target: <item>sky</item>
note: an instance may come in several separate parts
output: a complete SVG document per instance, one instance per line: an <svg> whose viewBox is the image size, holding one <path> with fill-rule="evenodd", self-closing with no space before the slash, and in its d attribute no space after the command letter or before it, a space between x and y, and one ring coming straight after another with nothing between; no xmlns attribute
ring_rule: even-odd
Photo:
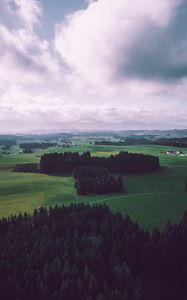
<svg viewBox="0 0 187 300"><path fill-rule="evenodd" d="M75 0L0 0L0 133L11 133L72 130L77 129L85 130L132 129L164 129L187 128L187 0Z"/></svg>

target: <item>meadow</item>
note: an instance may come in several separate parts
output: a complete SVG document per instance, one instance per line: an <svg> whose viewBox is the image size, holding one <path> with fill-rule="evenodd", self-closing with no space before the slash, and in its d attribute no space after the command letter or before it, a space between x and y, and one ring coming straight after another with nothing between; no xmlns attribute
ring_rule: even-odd
<svg viewBox="0 0 187 300"><path fill-rule="evenodd" d="M45 151L40 151L29 154L19 154L19 148L15 145L8 155L3 154L0 158L0 218L15 214L27 212L31 212L36 208L43 206L66 205L83 202L93 204L107 204L113 211L128 215L144 229L151 230L155 227L163 229L168 221L173 223L179 221L185 210L187 210L187 193L185 190L185 179L187 176L187 157L174 156L165 154L167 150L175 149L174 147L170 147L150 145L143 145L123 147L115 146L96 146L88 143L85 143L69 148L49 148ZM41 154L56 151L62 152L67 151L77 151L82 152L87 150L91 151L93 155L98 155L105 156L119 152L120 150L132 152L150 154L159 156L160 160L161 168L153 173L132 175L124 175L124 185L126 189L126 194L94 196L77 196L74 186L74 179L70 176L52 176L41 174L18 173L12 172L12 168L19 163L32 163L39 162ZM187 153L187 149L182 148L183 153Z"/></svg>

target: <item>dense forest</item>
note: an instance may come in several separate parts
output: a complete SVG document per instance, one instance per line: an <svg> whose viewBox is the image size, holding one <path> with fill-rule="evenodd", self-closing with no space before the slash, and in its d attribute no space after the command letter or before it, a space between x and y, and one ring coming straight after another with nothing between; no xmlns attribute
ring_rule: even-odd
<svg viewBox="0 0 187 300"><path fill-rule="evenodd" d="M66 207L35 210L33 215L24 214L0 220L0 299L19 300L61 300L182 300L187 300L187 262L186 258L187 248L187 213L179 225L168 225L163 233L156 229L150 234L140 229L137 224L132 222L128 217L124 218L121 214L114 214L105 206L98 206L92 207L81 204Z"/></svg>
<svg viewBox="0 0 187 300"><path fill-rule="evenodd" d="M4 150L6 151L11 149L11 147L17 144L15 140L7 139L0 139L0 142L1 150L5 151Z"/></svg>
<svg viewBox="0 0 187 300"><path fill-rule="evenodd" d="M106 168L111 173L142 173L151 171L155 170L159 168L159 161L158 157L155 157L151 155L137 154L135 153L121 152L115 155L112 155L108 157L103 157L91 156L90 152L84 152L82 155L77 152L66 152L64 153L55 153L45 154L41 157L40 166L41 172L50 174L51 173L72 173L75 168L80 166L85 167L99 167Z"/></svg>
<svg viewBox="0 0 187 300"><path fill-rule="evenodd" d="M77 191L78 194L82 195L97 194L116 193L120 193L124 192L123 183L121 176L118 176L117 178L111 175L110 175L106 177L86 178L87 177L78 177L75 181L75 187Z"/></svg>
<svg viewBox="0 0 187 300"><path fill-rule="evenodd" d="M29 163L25 164L17 164L13 167L12 172L21 172L28 173L26 172L31 173L38 173L39 171L39 165L36 163Z"/></svg>
<svg viewBox="0 0 187 300"><path fill-rule="evenodd" d="M152 142L146 138L141 137L137 138L138 137L134 138L131 138L127 137L125 138L124 138L119 141L103 140L99 140L95 141L95 145L100 145L117 146L121 146L134 145L151 144Z"/></svg>
<svg viewBox="0 0 187 300"><path fill-rule="evenodd" d="M95 145L99 145L118 146L139 145L149 145L149 144L166 146L181 147L187 148L187 137L179 138L156 138L158 139L152 138L154 139L140 137L128 138L130 137L125 137L119 141L103 140L101 140L95 141Z"/></svg>
<svg viewBox="0 0 187 300"><path fill-rule="evenodd" d="M5 146L9 146L10 147L17 144L18 143L14 140L8 139L0 139L0 146L3 146L1 145Z"/></svg>
<svg viewBox="0 0 187 300"><path fill-rule="evenodd" d="M21 149L26 150L30 150L39 148L40 149L46 149L50 147L53 147L57 146L57 143L45 142L30 142L28 143L20 143L20 145L19 145Z"/></svg>
<svg viewBox="0 0 187 300"><path fill-rule="evenodd" d="M166 146L180 147L187 148L187 138L185 137L181 138L169 138L171 139L163 138L159 139L154 142L154 144Z"/></svg>
<svg viewBox="0 0 187 300"><path fill-rule="evenodd" d="M119 193L124 192L123 181L121 176L116 177L110 174L106 168L88 167L79 167L74 170L73 174L75 179L75 187L77 191L77 193L82 195L95 194L115 193Z"/></svg>
<svg viewBox="0 0 187 300"><path fill-rule="evenodd" d="M105 168L97 167L78 167L74 169L73 173L73 177L76 179L80 177L94 178L99 177L106 177L110 175L109 171Z"/></svg>

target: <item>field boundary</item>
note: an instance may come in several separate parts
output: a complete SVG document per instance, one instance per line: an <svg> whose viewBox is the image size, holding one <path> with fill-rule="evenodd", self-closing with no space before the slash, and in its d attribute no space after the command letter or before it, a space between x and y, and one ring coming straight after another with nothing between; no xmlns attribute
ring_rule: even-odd
<svg viewBox="0 0 187 300"><path fill-rule="evenodd" d="M89 202L89 204L93 204L102 202L109 201L115 199L117 200L124 197L126 198L126 197L130 198L128 197L141 196L154 195L169 194L173 194L182 193L185 191L167 191L165 192L146 193L132 194L126 194L118 196L109 197L102 199L97 200L92 202ZM124 200L126 200L125 198Z"/></svg>

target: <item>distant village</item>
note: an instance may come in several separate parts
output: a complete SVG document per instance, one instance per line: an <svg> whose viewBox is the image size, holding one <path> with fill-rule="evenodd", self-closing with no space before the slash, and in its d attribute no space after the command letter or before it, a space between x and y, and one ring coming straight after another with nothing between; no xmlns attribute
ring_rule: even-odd
<svg viewBox="0 0 187 300"><path fill-rule="evenodd" d="M166 154L169 155L183 156L187 156L187 154L185 154L180 150L169 150L171 151L166 151Z"/></svg>

